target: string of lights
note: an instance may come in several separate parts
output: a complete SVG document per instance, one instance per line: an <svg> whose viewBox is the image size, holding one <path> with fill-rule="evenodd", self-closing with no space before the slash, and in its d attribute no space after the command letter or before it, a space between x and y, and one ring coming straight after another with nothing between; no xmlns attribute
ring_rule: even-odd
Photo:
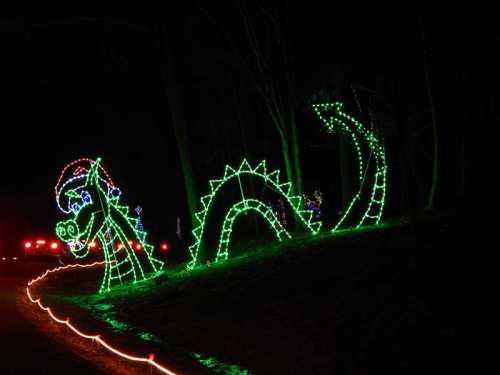
<svg viewBox="0 0 500 375"><path fill-rule="evenodd" d="M88 268L106 264L106 262L99 261L89 264L71 264L47 270L41 275L29 281L26 287L26 293L30 302L36 304L41 310L45 311L54 322L67 326L74 333L83 338L96 342L113 354L130 361L148 364L154 367L164 374L172 375L176 375L176 373L168 369L156 361L154 354L150 354L146 357L144 357L127 353L118 349L104 339L101 334L95 334L93 335L85 333L70 322L70 318L62 319L57 317L49 307L43 305L40 298L35 299L31 294L30 287L42 280L50 274L73 268Z"/></svg>
<svg viewBox="0 0 500 375"><path fill-rule="evenodd" d="M78 163L73 162L64 168L63 176L70 166L81 172L77 176L69 177L67 181L59 179L56 189L56 199L62 211L71 215L70 219L57 223L56 228L56 234L60 239L68 244L73 255L78 258L86 257L96 239L99 239L106 264L104 275L99 292L110 291L114 285L120 285L128 281L136 282L154 277L163 272L164 263L153 256L154 247L146 242L146 231L138 229L138 219L129 215L129 207L119 203L121 191L110 183L111 179L106 171L106 178L100 177L100 172L104 170L100 165L100 159L93 161L89 159L78 159ZM89 168L83 169L82 164L86 165L90 163ZM130 240L134 238L135 248Z"/></svg>
<svg viewBox="0 0 500 375"><path fill-rule="evenodd" d="M338 129L340 132L348 135L353 141L358 160L358 188L346 209L344 211L340 219L334 226L331 231L333 232L337 231L351 214L355 205L362 200L362 192L369 166L372 154L375 161L374 171L371 181L371 193L366 207L356 225L356 229L366 224L379 224L381 219L386 198L387 182L387 166L385 152L385 147L381 138L377 137L374 131L368 130L357 120L343 111L341 102L335 102L333 103L321 103L312 105L313 109L329 133L336 133ZM361 150L361 144L368 149L368 153Z"/></svg>
<svg viewBox="0 0 500 375"><path fill-rule="evenodd" d="M282 241L284 235L291 239L291 236L281 224L277 217L275 215L271 207L260 201L255 199L245 199L232 206L226 214L223 223L217 250L216 261L224 261L228 259L229 253L229 246L233 229L233 225L235 220L239 215L247 212L253 210L260 214L274 231L279 241Z"/></svg>
<svg viewBox="0 0 500 375"><path fill-rule="evenodd" d="M208 218L208 214L214 200L222 187L231 180L236 179L241 182L240 176L247 175L264 180L265 186L270 187L282 197L302 223L311 233L317 234L321 227L321 221L313 221L313 213L303 207L303 196L293 195L290 182L281 182L279 169L268 173L265 159L258 164L253 169L245 158L237 169L226 164L223 177L219 179L209 181L210 193L200 198L202 210L194 214L197 224L192 231L194 238L194 243L188 247L192 258L188 265L188 269L192 269L197 265L199 252ZM234 220L242 210L242 207L237 205L243 202L243 208L246 208L245 203L257 201L253 198L249 199L242 197L243 201L233 206L234 210L230 209L226 216L223 226L219 243L220 259L226 259L228 250L225 244L228 244ZM282 232L281 229L271 217L276 218L268 206L261 202L262 206L256 203L251 203L249 208L244 210L252 209L265 217L273 228L279 228L280 237ZM226 235L227 231L229 231L229 236Z"/></svg>

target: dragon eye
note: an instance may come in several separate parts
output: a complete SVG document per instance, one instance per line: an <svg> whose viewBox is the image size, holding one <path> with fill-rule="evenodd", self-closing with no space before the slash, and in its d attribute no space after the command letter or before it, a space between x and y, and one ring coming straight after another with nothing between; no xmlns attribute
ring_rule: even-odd
<svg viewBox="0 0 500 375"><path fill-rule="evenodd" d="M121 194L121 192L119 188L112 188L109 193L111 199L112 198L119 198Z"/></svg>
<svg viewBox="0 0 500 375"><path fill-rule="evenodd" d="M79 212L81 207L80 206L78 203L74 203L71 205L71 209L75 215Z"/></svg>
<svg viewBox="0 0 500 375"><path fill-rule="evenodd" d="M90 194L86 191L82 191L81 194L81 199L84 204L91 204L92 202L92 200Z"/></svg>

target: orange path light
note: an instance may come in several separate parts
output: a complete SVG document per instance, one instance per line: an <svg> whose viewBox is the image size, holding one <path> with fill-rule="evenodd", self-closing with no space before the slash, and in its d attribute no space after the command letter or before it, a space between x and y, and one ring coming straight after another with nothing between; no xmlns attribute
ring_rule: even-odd
<svg viewBox="0 0 500 375"><path fill-rule="evenodd" d="M41 302L40 298L34 299L31 294L29 287L45 278L47 275L67 269L72 268L86 268L104 264L106 262L100 261L102 262L96 262L89 264L71 264L47 270L41 275L29 281L26 288L26 292L28 297L31 302L38 305L42 310L47 312L51 319L57 323L65 325L78 335L84 338L91 340L96 341L101 345L111 352L121 357L131 361L147 363L153 366L163 373L170 375L178 375L155 361L154 354L151 354L147 357L143 357L126 353L114 347L103 339L100 335L90 335L83 332L70 323L69 318L63 320L54 315L50 308L43 305Z"/></svg>

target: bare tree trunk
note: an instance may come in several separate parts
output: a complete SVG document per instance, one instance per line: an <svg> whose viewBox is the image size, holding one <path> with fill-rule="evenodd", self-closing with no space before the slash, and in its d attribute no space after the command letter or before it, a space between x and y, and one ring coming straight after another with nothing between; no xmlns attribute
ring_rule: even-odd
<svg viewBox="0 0 500 375"><path fill-rule="evenodd" d="M416 214L416 205L412 197L410 185L411 185L407 162L408 158L405 149L408 146L404 132L404 126L402 123L402 117L400 113L399 105L395 103L393 108L395 108L394 115L395 126L397 130L397 136L393 151L397 156L398 165L400 174L401 188L400 202L401 210L406 214L408 214L410 222L414 221Z"/></svg>
<svg viewBox="0 0 500 375"><path fill-rule="evenodd" d="M421 18L420 23L420 27L423 51L423 65L430 112L433 132L433 171L431 188L426 209L430 210L434 209L436 192L438 187L439 167L439 137L436 118L436 114L429 69L428 60L428 55L423 21Z"/></svg>
<svg viewBox="0 0 500 375"><path fill-rule="evenodd" d="M354 167L353 162L355 156L353 153L352 146L349 141L347 135L339 137L339 154L341 177L342 206L342 210L346 209L352 200L355 193ZM344 73L341 71L341 67L337 66L334 75L335 88L336 88L338 99L346 103L345 97L346 89L346 81Z"/></svg>
<svg viewBox="0 0 500 375"><path fill-rule="evenodd" d="M459 181L459 197L463 200L465 199L466 193L466 169L465 138L463 130L460 135L459 144L459 158L460 162Z"/></svg>
<svg viewBox="0 0 500 375"><path fill-rule="evenodd" d="M181 166L183 172L186 195L191 218L192 229L195 224L195 213L197 209L197 195L196 188L193 176L192 167L190 156L188 139L186 133L186 124L182 104L180 91L175 78L174 72L173 55L167 40L167 32L162 24L161 29L162 46L164 51L164 66L163 75L166 95L168 99L168 104L170 111L174 132L178 149Z"/></svg>
<svg viewBox="0 0 500 375"><path fill-rule="evenodd" d="M302 195L303 191L302 180L302 175L300 159L300 145L296 123L294 113L291 116L291 137L290 142L292 150L291 150L293 158L293 162L295 175L294 174L295 180L294 180L295 193L298 195Z"/></svg>
<svg viewBox="0 0 500 375"><path fill-rule="evenodd" d="M285 41L284 38L279 38L286 71L287 93L287 98L288 108L284 109L284 112L289 112L289 120L290 136L289 143L291 147L292 159L294 170L294 174L295 180L290 180L293 182L295 193L298 195L302 195L303 191L302 180L302 175L300 159L300 145L295 113L296 103L295 87L291 69Z"/></svg>
<svg viewBox="0 0 500 375"><path fill-rule="evenodd" d="M459 131L458 138L458 158L459 162L458 165L459 169L458 174L458 194L459 198L462 202L465 200L466 182L466 169L465 138L465 134L464 127L461 127L457 130ZM470 107L467 102L469 98L467 97L461 97L460 105L463 114L462 117L465 123L469 123L471 119ZM466 72L467 71L462 71L462 83L464 87L471 86L471 82L470 77Z"/></svg>
<svg viewBox="0 0 500 375"><path fill-rule="evenodd" d="M280 139L282 147L282 153L285 166L285 170L287 178L287 180L291 182L294 181L293 168L292 162L290 158L289 144L286 135L280 133Z"/></svg>
<svg viewBox="0 0 500 375"><path fill-rule="evenodd" d="M292 187L294 194L301 194L298 189L294 182L298 180L296 180L294 174L294 168L293 161L290 156L290 148L289 150L290 141L286 135L286 133L280 133L280 138L282 146L282 153L285 166L285 170L288 182L292 182ZM294 214L290 219L290 226L297 230L300 226L300 222Z"/></svg>
<svg viewBox="0 0 500 375"><path fill-rule="evenodd" d="M412 181L411 181L408 169L406 153L405 151L408 147L407 140L407 128L403 121L404 115L401 108L400 101L401 94L400 91L400 82L394 79L391 83L390 94L390 101L392 109L392 113L394 122L394 139L392 143L392 147L388 148L388 152L392 153L397 161L398 173L400 184L399 188L400 196L400 211L407 215L412 224L416 215L416 206L415 201L412 197L411 190ZM382 92L382 88L377 88L377 92ZM383 84L379 80L378 85ZM391 159L389 155L388 159Z"/></svg>
<svg viewBox="0 0 500 375"><path fill-rule="evenodd" d="M347 209L355 193L354 182L353 169L353 158L352 145L350 145L348 138L345 136L341 136L338 141L339 143L339 151L341 174L342 207L342 210Z"/></svg>
<svg viewBox="0 0 500 375"><path fill-rule="evenodd" d="M241 113L241 101L239 95L238 96L239 91L239 87L234 87L233 94L234 92L234 100L236 108L235 109L237 115L240 132L243 151L245 155L250 155L249 153L246 139L245 126ZM260 236L259 235L259 224L257 215L252 215L255 231L256 237ZM249 183L250 189L250 194L255 197L255 184L254 179L250 179Z"/></svg>
<svg viewBox="0 0 500 375"><path fill-rule="evenodd" d="M263 14L268 18L274 27L274 38L281 50L284 65L281 70L285 69L285 89L277 84L277 80L273 79L269 72L270 62L265 57L263 48L257 34L253 23L240 2L239 5L246 36L251 50L255 59L256 68L256 86L261 96L264 101L268 112L274 125L279 133L287 180L292 183L295 194L302 194L302 176L300 164L300 154L297 130L295 119L294 108L295 101L293 80L288 63L287 49L285 43L280 27L275 17L268 11L261 9Z"/></svg>

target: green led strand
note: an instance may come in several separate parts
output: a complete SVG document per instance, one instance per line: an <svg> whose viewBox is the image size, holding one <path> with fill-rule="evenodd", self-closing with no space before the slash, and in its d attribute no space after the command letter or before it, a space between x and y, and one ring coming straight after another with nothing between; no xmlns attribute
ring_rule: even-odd
<svg viewBox="0 0 500 375"><path fill-rule="evenodd" d="M337 231L342 224L345 220L350 214L356 202L360 200L362 198L361 197L359 190L351 200L349 204L347 209L345 210L340 219L335 225L331 231L333 232Z"/></svg>
<svg viewBox="0 0 500 375"><path fill-rule="evenodd" d="M105 267L105 273L99 292L109 291L111 286L111 282L113 279L113 273L114 265L119 262L114 251L113 246L114 237L110 236L110 242L106 242L105 237L100 234L104 233L104 229L110 234L112 229L108 218L103 223L98 233L99 238L103 247L106 263L109 264L109 267Z"/></svg>
<svg viewBox="0 0 500 375"><path fill-rule="evenodd" d="M284 235L291 239L291 236L276 217L271 207L260 201L255 199L244 199L232 206L225 216L219 240L216 258L216 261L226 261L229 255L228 249L235 219L241 214L245 213L252 210L258 212L267 222L274 231L279 241L282 241Z"/></svg>
<svg viewBox="0 0 500 375"><path fill-rule="evenodd" d="M313 214L310 210L305 210L302 202L303 196L293 196L290 182L281 183L279 169L268 173L265 159L258 164L253 169L245 158L243 160L238 169L236 169L228 165L225 166L223 178L209 181L210 193L200 198L202 210L194 214L197 224L192 231L194 238L194 243L188 247L192 258L188 265L188 269L194 268L198 261L198 255L206 225L208 213L217 193L227 182L242 175L249 175L263 180L267 186L273 189L276 193L280 194L289 205L302 224L313 234L318 234L322 223L318 221L313 221Z"/></svg>
<svg viewBox="0 0 500 375"><path fill-rule="evenodd" d="M102 290L109 290L109 286L113 280L119 280L120 285L129 274L133 274L133 283L147 278L133 249L128 243L128 241L125 235L119 226L112 219L108 219L107 227L111 229L115 236L111 238L108 244L109 254L113 255L113 261L110 267L107 282L108 287ZM123 245L120 250L114 249L113 244L118 237L119 243ZM116 259L122 250L126 255L125 259L120 260ZM121 271L122 268L128 266L123 273ZM138 278L136 270L139 270L140 275ZM156 268L154 272L157 272Z"/></svg>
<svg viewBox="0 0 500 375"><path fill-rule="evenodd" d="M143 250L148 256L148 260L155 271L158 272L163 266L163 262L160 261L154 258L152 252L153 254L154 247L144 241L147 235L147 231L138 231L137 226L138 219L129 217L128 215L129 207L127 206L120 206L116 205L115 209L124 216L129 228L131 228L134 233L134 236L140 244ZM118 225L119 224L114 223L116 229L119 233L119 239L123 244L124 248L131 251L131 258L134 262L138 264L137 258L133 249L129 246L124 233ZM141 267L136 268L141 272L141 278L146 278Z"/></svg>
<svg viewBox="0 0 500 375"><path fill-rule="evenodd" d="M332 122L338 124L341 128L345 132L350 136L353 142L357 157L358 173L358 190L349 203L348 207L342 215L340 219L337 223L332 230L333 232L337 230L350 215L353 208L357 202L361 200L361 191L363 187L364 179L364 160L363 153L361 149L360 143L356 134L350 131L346 123L341 120L336 118L332 118ZM331 128L332 130L334 125L333 124Z"/></svg>
<svg viewBox="0 0 500 375"><path fill-rule="evenodd" d="M146 277L143 268L140 263L135 252L132 248L128 243L128 238L118 225L111 219L113 228L116 231L118 239L123 245L122 250L123 248L127 255L127 259L122 262L128 261L126 262L131 263L134 274L134 281L135 283L138 279L136 275L136 270L138 270L140 274L140 279L145 279ZM115 253L119 253L121 250L115 250ZM153 266L154 272L158 271L154 267Z"/></svg>
<svg viewBox="0 0 500 375"><path fill-rule="evenodd" d="M134 260L131 256L130 252L133 251L128 245L121 248L125 254L125 258L120 260L120 250L114 249L112 245L117 237L120 243L127 243L126 239L122 238L118 232L118 228L112 220L108 219L108 227L112 233L115 233L116 235L112 237L114 241L110 241L108 248L109 248L114 261L110 266L109 280L107 284L111 285L114 280L118 280L121 285L126 275L126 272L122 274L121 270L124 265L129 267L134 270L133 275L133 282L135 283L137 279L137 276L135 272L135 267ZM139 264L139 268L142 269L142 268Z"/></svg>
<svg viewBox="0 0 500 375"><path fill-rule="evenodd" d="M163 269L164 263L153 256L154 247L146 242L147 233L143 231L139 232L137 228L138 219L129 216L129 207L119 204L119 195L113 195L116 189L106 171L106 180L99 175L99 171L105 171L99 164L101 160L80 159L68 165L73 167L73 175L64 181L63 174L67 171L68 166L64 168L56 188L57 203L63 212L71 213L73 209L72 204L78 204L74 210L72 219L58 223L56 227L56 233L61 240L68 242L74 255L81 258L88 254L90 243L98 238L104 255L105 269L99 292L109 291L116 285L120 285L129 281L133 283L153 277ZM140 244L145 256L140 257L128 243L128 239L133 239L135 243ZM60 206L60 199L65 196L68 200L68 208ZM77 164L90 162L90 169ZM82 171L87 172L83 180L79 175ZM60 194L64 188L69 189L64 195ZM89 221L85 224L83 217L90 217ZM70 184L78 184L70 189ZM119 248L114 248L117 240ZM85 228L83 232L79 231L81 227ZM62 186L59 191L57 186ZM81 254L82 249L86 252Z"/></svg>
<svg viewBox="0 0 500 375"><path fill-rule="evenodd" d="M364 126L353 117L348 115L341 111L339 111L339 115L354 124L356 128L363 136L366 142L368 142L369 147L375 157L376 166L375 179L374 183L372 185L372 193L366 210L358 224L357 227L359 227L366 223L367 220L374 220L374 224L379 224L382 216L383 208L385 203L387 171L387 167L385 155L385 148L382 142L378 140L373 131L366 130ZM374 209L376 210L375 215L370 215L371 208L375 204L380 207ZM381 198L376 200L376 196L377 191L381 191ZM379 178L382 177L382 183L379 183Z"/></svg>
<svg viewBox="0 0 500 375"><path fill-rule="evenodd" d="M327 111L332 110L339 111L341 107L341 103L324 103L322 104L313 104L312 107L316 114L325 125L327 129L330 133L334 133L337 125L343 133L348 134L352 141L355 149L358 160L358 174L359 182L363 181L362 180L364 159L360 144L358 140L357 134L351 130L345 122L338 118L329 116L331 117L326 118L323 114L323 111Z"/></svg>
<svg viewBox="0 0 500 375"><path fill-rule="evenodd" d="M358 163L358 174L360 182L358 190L340 219L332 229L332 233L338 230L347 217L349 217L356 202L361 201L361 193L372 154L374 155L375 163L375 173L371 187L371 192L366 209L365 209L361 218L357 224L356 229L370 221L378 225L381 220L386 197L387 171L387 167L385 155L385 148L381 140L376 137L374 132L365 128L362 124L353 117L348 115L342 111L342 103L337 102L333 103L325 103L315 104L312 106L314 111L330 133L334 133L337 128L342 132L349 135L353 141L357 153ZM364 156L361 151L361 147L358 141L358 137L362 140L363 144L370 150L368 161L364 162ZM324 113L330 113L326 117Z"/></svg>
<svg viewBox="0 0 500 375"><path fill-rule="evenodd" d="M323 110L325 111L334 109L338 110L340 109L340 105L336 103L327 103L323 104L316 104L312 107L320 119L325 125L328 131L332 133L335 132L335 124L339 127L343 133L347 134L351 139L353 143L357 158L358 174L358 192L352 197L350 202L340 218L331 231L333 232L337 231L343 223L350 215L352 210L355 205L361 198L361 192L364 180L364 162L363 153L356 133L352 132L344 121L334 117L327 118L323 116Z"/></svg>
<svg viewBox="0 0 500 375"><path fill-rule="evenodd" d="M101 244L104 255L106 265L111 264L111 261L109 255L110 252L107 248L108 244L105 239L105 236L99 232L98 237ZM110 271L110 267L106 266L104 271L104 275L99 291L100 293L104 291L108 291L110 288L109 281L110 283L109 275Z"/></svg>

